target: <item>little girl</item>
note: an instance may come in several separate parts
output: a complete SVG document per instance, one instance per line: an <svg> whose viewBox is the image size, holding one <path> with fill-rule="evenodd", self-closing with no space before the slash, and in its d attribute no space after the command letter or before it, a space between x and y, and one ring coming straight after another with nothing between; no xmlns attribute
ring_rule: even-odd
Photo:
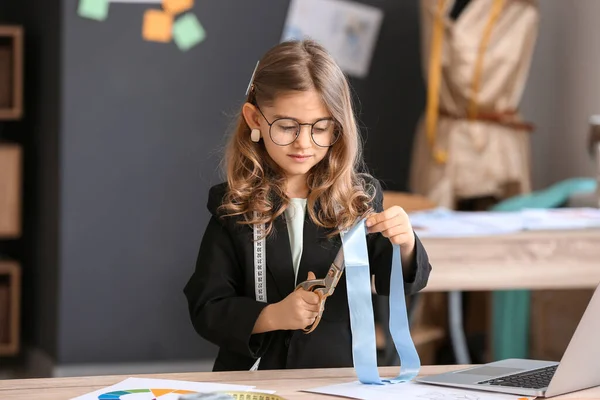
<svg viewBox="0 0 600 400"><path fill-rule="evenodd" d="M414 293L425 287L431 269L425 249L413 231L407 214L397 205L384 211L382 189L377 180L364 173L361 157L361 143L353 111L348 82L340 68L322 47L311 41L283 42L269 50L259 62L235 131L229 142L226 154L227 181L210 189L207 207L212 215L201 243L195 271L184 289L193 326L200 335L220 348L214 367L214 371L249 370L260 357L259 369L349 367L353 366L350 321L345 276L340 279L334 294L328 298L320 323L312 333L306 334L301 330L314 322L319 310L319 296L313 292L293 289L305 279L324 278L341 245L340 231L350 227L362 218L366 218L369 260L377 294L389 295L392 254L392 243L400 246L406 294ZM256 251L255 226L264 227L266 265L263 279L255 275ZM256 288L265 282L266 301L258 301Z"/></svg>

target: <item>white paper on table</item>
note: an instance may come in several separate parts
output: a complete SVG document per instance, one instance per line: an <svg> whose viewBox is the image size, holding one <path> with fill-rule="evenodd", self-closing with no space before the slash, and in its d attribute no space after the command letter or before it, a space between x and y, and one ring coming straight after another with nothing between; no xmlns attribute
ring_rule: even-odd
<svg viewBox="0 0 600 400"><path fill-rule="evenodd" d="M420 237L427 238L471 237L503 234L531 230L562 230L596 228L600 228L600 209L589 208L528 209L517 211L489 211L467 212L438 208L438 209L415 212L408 214L414 230Z"/></svg>
<svg viewBox="0 0 600 400"><path fill-rule="evenodd" d="M72 400L98 400L101 395L107 393L119 390L148 389L162 389L187 390L202 393L222 391L249 391L254 389L254 386L250 386L207 382L198 382L174 380L139 378L130 377L114 385L71 399ZM123 400L151 400L156 397L150 393L137 393L124 396ZM178 400L182 394L174 394L165 394L157 398L160 400Z"/></svg>
<svg viewBox="0 0 600 400"><path fill-rule="evenodd" d="M268 390L260 389L255 387L255 388L249 390L252 391L254 393L274 394L277 392L274 390Z"/></svg>
<svg viewBox="0 0 600 400"><path fill-rule="evenodd" d="M367 76L383 17L383 10L353 1L341 0L292 0L289 6L281 41L289 40L311 38L327 49L343 71L351 75L361 78Z"/></svg>
<svg viewBox="0 0 600 400"><path fill-rule="evenodd" d="M517 396L518 395L451 388L411 382L405 383L382 385L373 385L363 384L357 381L348 383L327 386L304 390L306 392L331 395L363 400L463 400L504 400L533 399L533 397Z"/></svg>
<svg viewBox="0 0 600 400"><path fill-rule="evenodd" d="M522 215L517 212L462 212L454 211L442 208L437 209L410 213L409 217L413 228L420 237L468 237L506 234L520 231L524 229L524 220Z"/></svg>
<svg viewBox="0 0 600 400"><path fill-rule="evenodd" d="M571 229L578 229L595 228L600 227L600 209L592 208L559 208L557 209L528 209L522 211L525 229L532 230Z"/></svg>

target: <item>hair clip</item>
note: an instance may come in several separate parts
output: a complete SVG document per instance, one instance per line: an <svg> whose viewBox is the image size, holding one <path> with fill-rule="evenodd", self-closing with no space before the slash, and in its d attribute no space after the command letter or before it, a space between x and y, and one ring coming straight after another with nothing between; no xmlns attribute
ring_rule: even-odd
<svg viewBox="0 0 600 400"><path fill-rule="evenodd" d="M254 82L254 78L259 65L259 62L261 61L258 61L253 72L249 83L246 92L246 97L254 87L253 82Z"/></svg>

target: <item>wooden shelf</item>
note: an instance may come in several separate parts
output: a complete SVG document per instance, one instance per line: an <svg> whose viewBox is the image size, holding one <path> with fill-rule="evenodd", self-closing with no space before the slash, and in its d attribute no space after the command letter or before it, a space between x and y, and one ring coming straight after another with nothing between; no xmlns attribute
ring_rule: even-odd
<svg viewBox="0 0 600 400"><path fill-rule="evenodd" d="M426 197L419 195L405 192L389 191L383 191L383 207L386 209L392 206L400 206L407 212L421 211L435 208L437 206Z"/></svg>
<svg viewBox="0 0 600 400"><path fill-rule="evenodd" d="M19 352L20 346L20 326L21 274L20 266L17 262L5 260L0 260L0 356L10 356L15 355Z"/></svg>
<svg viewBox="0 0 600 400"><path fill-rule="evenodd" d="M23 95L24 31L21 26L7 25L0 25L0 122L19 120L23 114ZM0 142L0 240L9 240L20 239L22 232L21 220L22 208L22 147L17 144ZM0 356L16 356L20 350L21 292L21 269L17 261L3 259L0 253Z"/></svg>
<svg viewBox="0 0 600 400"><path fill-rule="evenodd" d="M18 239L21 235L21 209L22 199L21 192L22 183L21 178L22 150L20 146L16 144L8 144L0 143L0 239Z"/></svg>
<svg viewBox="0 0 600 400"><path fill-rule="evenodd" d="M0 120L17 120L21 118L23 113L23 45L24 38L22 26L0 26Z"/></svg>

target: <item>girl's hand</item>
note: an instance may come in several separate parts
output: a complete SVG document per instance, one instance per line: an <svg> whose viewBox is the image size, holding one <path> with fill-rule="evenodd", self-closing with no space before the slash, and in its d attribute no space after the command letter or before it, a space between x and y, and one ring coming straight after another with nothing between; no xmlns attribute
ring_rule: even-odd
<svg viewBox="0 0 600 400"><path fill-rule="evenodd" d="M373 214L366 219L366 224L369 233L374 233L379 232L385 237L389 238L392 243L401 246L403 263L405 260L405 256L411 256L414 251L415 243L415 236L407 213L400 206L393 206L380 213Z"/></svg>
<svg viewBox="0 0 600 400"><path fill-rule="evenodd" d="M277 322L277 329L293 330L302 329L312 324L315 320L319 311L319 296L315 293L302 289L298 289L291 293L283 300L272 305L273 311L273 317ZM308 272L308 280L316 279L314 273Z"/></svg>

